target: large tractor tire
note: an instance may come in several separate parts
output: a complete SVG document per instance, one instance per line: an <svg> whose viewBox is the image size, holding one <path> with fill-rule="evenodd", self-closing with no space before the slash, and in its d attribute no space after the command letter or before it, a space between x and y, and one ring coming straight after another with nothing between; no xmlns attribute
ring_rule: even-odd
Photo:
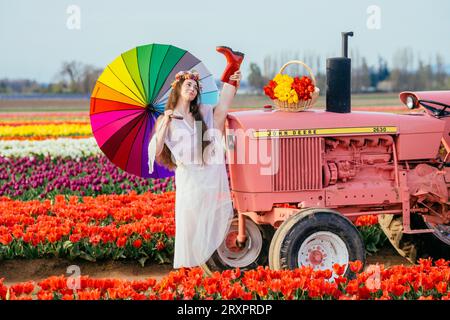
<svg viewBox="0 0 450 320"><path fill-rule="evenodd" d="M436 231L434 233L420 234L419 237L419 253L419 258L426 258L430 257L435 260L443 258L447 260L450 259L450 226L446 225L437 225L425 222L421 216L415 216L414 223L415 228L421 228L432 229Z"/></svg>
<svg viewBox="0 0 450 320"><path fill-rule="evenodd" d="M352 222L337 212L327 209L307 209L291 217L284 222L277 230L272 240L269 251L269 264L270 268L275 270L284 269L293 269L303 266L310 266L317 270L333 269L334 264L346 265L345 276L352 277L353 275L349 267L349 262L358 260L365 264L366 253L363 240L359 232Z"/></svg>
<svg viewBox="0 0 450 320"><path fill-rule="evenodd" d="M430 257L435 260L441 258L450 259L450 240L449 227L440 225L440 226L433 225L425 222L421 216L415 214L411 216L411 223L412 229L437 229L437 232L433 233L415 234L403 234L403 223L402 216L386 215L379 215L379 221L380 225L389 240L398 253L407 259L412 263L416 263L418 258L426 258Z"/></svg>
<svg viewBox="0 0 450 320"><path fill-rule="evenodd" d="M233 219L227 235L224 241L205 264L201 265L206 274L209 275L216 271L223 271L229 269L239 268L243 271L253 269L260 265L263 266L268 264L268 252L271 240L274 233L274 228L270 225L258 225L249 218L246 217L246 230L247 240L243 248L239 248L236 244L236 239L238 232L238 218Z"/></svg>

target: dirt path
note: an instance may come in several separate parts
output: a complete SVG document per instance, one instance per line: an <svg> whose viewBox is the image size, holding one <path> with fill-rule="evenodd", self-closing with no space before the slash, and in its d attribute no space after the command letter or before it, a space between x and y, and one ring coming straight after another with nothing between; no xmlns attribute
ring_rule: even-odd
<svg viewBox="0 0 450 320"><path fill-rule="evenodd" d="M76 265L80 268L81 275L87 275L93 278L115 278L131 280L143 280L151 277L158 281L174 269L171 264L165 264L161 265L155 264L149 264L142 268L136 261L110 261L94 263L85 261L70 261L63 259L52 259L18 260L0 261L0 278L5 278L4 283L7 285L30 280L39 281L48 277L56 275L62 275L71 276L73 273L66 273L69 266ZM387 267L400 264L411 265L409 261L402 257L391 247L385 247L375 255L367 257L367 265L379 263L383 264Z"/></svg>
<svg viewBox="0 0 450 320"><path fill-rule="evenodd" d="M62 275L69 276L73 275L73 272L67 273L68 267L72 265L77 265L80 269L81 275L85 275L94 278L115 278L131 280L143 280L148 278L152 278L159 280L173 270L172 265L166 264L161 265L157 264L148 264L142 268L137 261L109 261L93 263L86 261L71 261L64 259L53 258L51 259L17 260L0 261L0 278L4 278L4 283L7 285L30 280L38 281L53 276L58 276Z"/></svg>
<svg viewBox="0 0 450 320"><path fill-rule="evenodd" d="M414 265L410 261L403 257L389 244L388 244L380 250L377 254L371 255L367 255L366 262L366 266L373 264L383 264L387 267L398 265L402 265L409 266Z"/></svg>

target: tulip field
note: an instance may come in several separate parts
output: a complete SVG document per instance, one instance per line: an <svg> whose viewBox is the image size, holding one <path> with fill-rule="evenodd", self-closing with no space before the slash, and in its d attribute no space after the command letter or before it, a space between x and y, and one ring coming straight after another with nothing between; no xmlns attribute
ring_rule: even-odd
<svg viewBox="0 0 450 320"><path fill-rule="evenodd" d="M173 177L165 179L144 179L124 172L109 161L102 153L93 137L87 112L51 112L41 113L22 112L18 113L0 113L0 269L2 261L61 258L74 263L81 260L95 264L100 261L115 260L132 261L142 266L152 264L172 264L175 230L175 197L176 183ZM252 271L230 270L208 276L199 268L184 268L170 272L160 280L152 279L132 280L116 278L99 279L84 275L80 278L80 284L75 290L68 286L69 277L56 274L48 278L11 284L0 276L0 300L79 300L124 299L148 300L161 299L407 299L450 299L450 261L420 260L417 265L404 266L362 265L359 261L351 262L350 267L354 277L348 279L343 277L345 266L334 265L333 270L315 271L308 267L291 270L275 271L262 266ZM364 237L368 254L374 254L387 240L378 225L376 216L360 217L355 223ZM338 277L332 278L333 271Z"/></svg>
<svg viewBox="0 0 450 320"><path fill-rule="evenodd" d="M50 277L36 283L32 281L5 286L0 279L0 299L21 300L51 300L55 299L70 300L128 299L145 300L204 299L208 300L235 299L248 300L252 299L269 300L304 300L315 299L330 300L334 299L347 300L375 299L380 300L414 299L421 300L450 299L448 284L450 275L449 262L438 260L434 264L429 260L420 260L419 265L411 267L397 266L386 269L380 266L371 270L361 271L361 265L358 261L350 264L350 268L355 274L355 279L350 280L342 276L344 266L334 265L334 271L339 275L331 281L332 270L313 271L309 266L290 271L275 271L261 267L244 273L237 269L214 274L206 277L200 268L182 269L172 272L160 281L149 279L138 281L129 281L118 279L95 279L84 276L80 277L79 289L68 289L68 279L63 276Z"/></svg>

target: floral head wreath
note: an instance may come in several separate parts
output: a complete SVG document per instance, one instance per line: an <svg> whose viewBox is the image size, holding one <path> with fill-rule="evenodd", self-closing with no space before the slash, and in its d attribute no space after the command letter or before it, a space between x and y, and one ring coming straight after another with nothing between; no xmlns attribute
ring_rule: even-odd
<svg viewBox="0 0 450 320"><path fill-rule="evenodd" d="M197 71L193 70L192 72L188 71L181 71L176 74L175 79L170 86L174 89L177 83L182 79L187 80L187 79L191 79L196 81L199 82L200 77L199 73ZM199 83L199 90L201 90L201 84Z"/></svg>

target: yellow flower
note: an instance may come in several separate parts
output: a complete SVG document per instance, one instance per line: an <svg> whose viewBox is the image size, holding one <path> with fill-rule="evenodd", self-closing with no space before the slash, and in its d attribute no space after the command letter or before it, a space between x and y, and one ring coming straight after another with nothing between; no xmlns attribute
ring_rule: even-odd
<svg viewBox="0 0 450 320"><path fill-rule="evenodd" d="M297 103L298 101L298 96L295 90L293 89L291 90L290 91L289 97L288 99L288 103L292 104L293 103Z"/></svg>
<svg viewBox="0 0 450 320"><path fill-rule="evenodd" d="M290 87L288 87L282 84L280 84L274 89L274 93L275 97L279 99L281 101L285 101L288 99L290 90Z"/></svg>
<svg viewBox="0 0 450 320"><path fill-rule="evenodd" d="M281 74L277 74L274 78L273 81L277 82L278 85L282 80L281 81L282 77L282 76Z"/></svg>
<svg viewBox="0 0 450 320"><path fill-rule="evenodd" d="M273 80L277 83L277 85L274 89L274 95L278 100L283 101L287 101L290 103L294 103L298 102L298 97L295 91L296 90L293 90L291 86L294 80L293 78L288 75L284 75L279 73L275 76Z"/></svg>
<svg viewBox="0 0 450 320"><path fill-rule="evenodd" d="M289 95L290 96L288 91L283 91L279 93L279 100L282 101L287 101L289 99Z"/></svg>
<svg viewBox="0 0 450 320"><path fill-rule="evenodd" d="M273 81L277 82L278 85L282 85L290 87L294 80L293 79L293 78L288 75L277 74L273 80Z"/></svg>

